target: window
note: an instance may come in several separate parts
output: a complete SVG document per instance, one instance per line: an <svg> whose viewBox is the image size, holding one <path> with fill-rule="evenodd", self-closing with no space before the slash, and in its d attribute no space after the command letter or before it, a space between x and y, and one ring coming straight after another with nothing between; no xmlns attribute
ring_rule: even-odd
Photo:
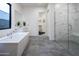
<svg viewBox="0 0 79 59"><path fill-rule="evenodd" d="M4 29L8 29L11 28L11 4L7 3L3 4L0 4L0 30Z"/></svg>

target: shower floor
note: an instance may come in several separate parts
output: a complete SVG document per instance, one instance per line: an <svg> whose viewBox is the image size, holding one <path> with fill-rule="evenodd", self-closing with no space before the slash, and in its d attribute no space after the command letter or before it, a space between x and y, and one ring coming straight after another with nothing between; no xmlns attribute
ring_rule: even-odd
<svg viewBox="0 0 79 59"><path fill-rule="evenodd" d="M41 37L30 37L30 41L31 40L29 45L28 48L25 49L23 55L24 56L72 56L72 54L65 48L67 47L64 48L63 46L59 45L60 44L52 40L49 40L49 38L44 36L39 36ZM61 42L61 41L60 40L60 42Z"/></svg>
<svg viewBox="0 0 79 59"><path fill-rule="evenodd" d="M57 40L56 43L58 44L68 51L71 55L75 56L79 56L79 43L76 42L71 40L67 41L69 40Z"/></svg>

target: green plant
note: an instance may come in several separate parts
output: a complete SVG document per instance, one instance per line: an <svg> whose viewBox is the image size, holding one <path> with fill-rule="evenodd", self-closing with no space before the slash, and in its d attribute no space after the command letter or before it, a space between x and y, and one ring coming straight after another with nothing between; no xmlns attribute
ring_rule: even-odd
<svg viewBox="0 0 79 59"><path fill-rule="evenodd" d="M23 26L26 26L26 22L23 22Z"/></svg>
<svg viewBox="0 0 79 59"><path fill-rule="evenodd" d="M20 26L20 22L18 20L17 25L18 26Z"/></svg>

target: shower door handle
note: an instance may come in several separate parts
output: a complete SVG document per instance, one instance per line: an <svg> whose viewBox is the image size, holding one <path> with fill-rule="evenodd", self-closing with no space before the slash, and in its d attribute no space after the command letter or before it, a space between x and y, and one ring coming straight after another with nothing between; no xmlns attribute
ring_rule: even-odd
<svg viewBox="0 0 79 59"><path fill-rule="evenodd" d="M69 30L72 31L72 25L69 24Z"/></svg>

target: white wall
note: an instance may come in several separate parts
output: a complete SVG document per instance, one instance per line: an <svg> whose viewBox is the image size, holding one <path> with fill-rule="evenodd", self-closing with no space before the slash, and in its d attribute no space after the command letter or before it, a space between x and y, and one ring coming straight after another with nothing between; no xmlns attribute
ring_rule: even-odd
<svg viewBox="0 0 79 59"><path fill-rule="evenodd" d="M48 16L47 14L48 23L48 27L47 25L48 29L48 35L50 39L50 40L54 40L54 16L55 16L56 26L56 30L55 28L56 34L56 38L57 40L60 39L66 40L67 38L68 41L68 22L66 21L68 21L67 17L69 16L69 26L70 24L69 29L69 34L74 33L72 32L79 33L79 20L78 22L79 16L78 18L79 14L78 12L79 10L79 4L69 4L69 15L68 12L68 5L65 3L66 4L62 3L63 4L59 3L60 4L56 3L58 4L53 5L55 4L48 4L48 9L47 7L48 13L47 12ZM55 6L55 10L54 9ZM72 30L71 28L72 26ZM55 11L55 14L54 13ZM66 38L66 39L65 39L65 38Z"/></svg>
<svg viewBox="0 0 79 59"><path fill-rule="evenodd" d="M48 30L47 28L49 38L50 40L54 40L54 4L49 4L47 10L47 24Z"/></svg>
<svg viewBox="0 0 79 59"><path fill-rule="evenodd" d="M55 16L56 20L55 18L56 22L56 40L60 40L58 39L63 40L68 40L68 17L67 19L68 15L68 8L66 2L65 4L63 3L61 4L60 2L59 4L55 4Z"/></svg>
<svg viewBox="0 0 79 59"><path fill-rule="evenodd" d="M54 38L56 38L56 39L60 39L60 38L65 37L67 38L67 33L69 33L67 32L68 29L67 28L69 28L67 27L67 5L66 4L49 4L47 9L48 9L48 15L47 15L47 18L48 18L48 35L49 35L49 38L50 40L54 40ZM56 25L55 25L56 24ZM55 26L55 27L54 26ZM56 36L56 37L55 37Z"/></svg>
<svg viewBox="0 0 79 59"><path fill-rule="evenodd" d="M79 43L79 38L76 36L79 35L79 4L77 3L78 4L75 3L73 4L69 4L69 23L70 27L69 25L70 33L69 31L70 35L70 40L71 40L75 42Z"/></svg>
<svg viewBox="0 0 79 59"><path fill-rule="evenodd" d="M24 7L23 11L24 17L26 21L27 24L26 24L28 27L28 31L29 31L31 36L38 36L38 12L46 10L44 8L40 7Z"/></svg>
<svg viewBox="0 0 79 59"><path fill-rule="evenodd" d="M78 4L75 3L73 4L69 4L69 17L70 27L70 29L72 25L72 31L71 32L75 33L79 33L79 4L77 3Z"/></svg>
<svg viewBox="0 0 79 59"><path fill-rule="evenodd" d="M16 23L16 17L15 10L19 12L23 15L23 19L18 20L21 22L24 21L22 20L26 21L26 27L28 27L24 29L27 31L29 31L31 36L38 36L38 12L46 10L44 9L46 8L38 7L28 7L28 6L25 8L24 8L19 4L13 3L12 6L12 28L10 29L0 30L0 37L4 36L12 32L13 32L16 27L15 25ZM18 19L19 19L19 18L18 17Z"/></svg>
<svg viewBox="0 0 79 59"><path fill-rule="evenodd" d="M14 32L15 26L15 20L16 22L15 18L15 14L14 13L15 9L20 12L22 11L20 6L17 4L12 4L12 21L11 19L12 24L12 28L10 29L8 29L0 30L0 37L2 37L12 32L13 30Z"/></svg>

